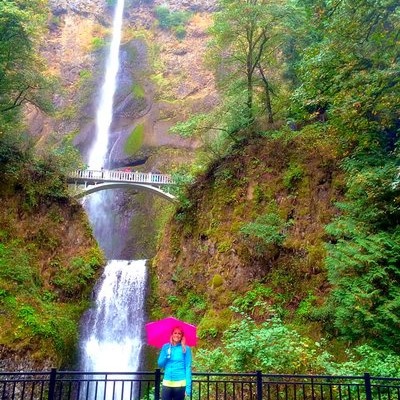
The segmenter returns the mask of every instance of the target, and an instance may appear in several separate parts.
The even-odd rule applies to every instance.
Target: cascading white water
[[[119,51],[121,39],[122,25],[124,4],[124,0],[118,0],[115,10],[113,25],[113,32],[110,50],[107,60],[105,77],[101,92],[100,101],[96,117],[96,136],[95,141],[90,151],[88,164],[91,169],[101,169],[105,163],[108,150],[109,134],[109,130],[111,125],[113,113],[113,101],[116,88],[116,80],[119,68]]]
[[[85,371],[119,372],[126,371],[137,371],[139,366],[139,356],[142,344],[142,328],[144,321],[144,312],[143,308],[144,300],[144,290],[146,275],[145,260],[128,261],[120,260],[111,260],[106,266],[101,283],[96,295],[96,307],[87,317],[85,321],[87,336],[82,348],[86,355],[83,367]]]
[[[99,170],[104,167],[108,167],[109,134],[113,116],[113,101],[117,85],[117,79],[119,67],[119,54],[122,32],[122,27],[124,4],[124,0],[118,0],[115,9],[113,21],[112,39],[109,52],[106,63],[105,76],[100,95],[100,99],[96,116],[96,128],[94,141],[90,149],[88,156],[88,165],[90,169]],[[118,251],[114,247],[120,243],[112,243],[110,230],[115,227],[115,217],[113,214],[112,204],[114,199],[114,195],[106,192],[100,192],[92,195],[88,198],[84,200],[84,206],[87,212],[96,237],[101,246],[109,258],[119,256]]]
[[[86,313],[81,323],[80,364],[82,370],[90,372],[122,372],[137,371],[139,367],[144,319],[144,301],[146,276],[145,261],[110,260],[107,265],[95,292],[95,306]],[[101,92],[96,124],[96,136],[88,157],[88,163],[91,169],[99,169],[107,165],[109,134],[113,113],[113,100],[117,84],[117,78],[119,66],[119,51],[121,36],[124,0],[118,0],[115,11],[113,26],[113,37],[107,61],[105,79]],[[113,217],[112,208],[114,199],[113,194],[100,192],[89,196],[84,204],[95,233],[96,238],[108,257],[120,257],[120,253],[111,242],[111,232],[118,231],[118,219]],[[91,393],[89,398],[97,397]],[[122,236],[120,242],[125,240]]]

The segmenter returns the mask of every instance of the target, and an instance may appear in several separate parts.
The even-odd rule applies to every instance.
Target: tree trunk
[[[264,84],[266,100],[265,101],[265,107],[267,115],[268,121],[271,125],[274,121],[273,120],[273,116],[271,98],[271,93],[268,81],[260,64],[258,66],[261,74],[262,80]]]

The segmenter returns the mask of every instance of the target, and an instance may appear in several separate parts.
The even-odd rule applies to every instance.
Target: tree
[[[327,129],[337,137],[338,148],[346,157],[342,164],[347,176],[347,184],[344,201],[337,205],[342,213],[327,228],[330,238],[326,263],[330,283],[332,287],[328,303],[336,327],[341,335],[353,341],[366,340],[398,351],[399,347],[400,274],[399,188],[394,184],[398,171],[398,154],[396,150],[399,134],[399,117],[398,100],[400,95],[399,58],[399,3],[393,0],[343,0],[332,2],[317,0],[296,0],[297,6],[303,9],[313,31],[308,35],[314,39],[305,50],[297,69],[298,87],[293,96],[299,116],[308,121],[324,120]]]
[[[264,106],[269,122],[273,122],[273,113],[271,99],[271,85],[269,80],[267,67],[271,65],[278,56],[278,49],[282,40],[283,5],[277,0],[220,0],[220,11],[216,13],[214,24],[211,30],[213,37],[211,44],[212,51],[216,56],[219,63],[217,67],[222,85],[233,81],[242,82],[246,95],[247,118],[250,123],[254,118],[254,102],[256,87],[262,83],[265,95]]]
[[[398,2],[394,0],[382,1],[359,0],[355,1],[345,0],[329,3],[323,7],[320,0],[307,1],[306,8],[312,3],[318,11],[317,15],[310,15],[317,40],[305,50],[303,58],[299,65],[298,73],[300,84],[294,96],[305,119],[311,119],[326,112],[342,124],[349,133],[379,131],[387,135],[393,135],[393,131],[398,129],[399,109],[395,106],[398,102],[400,77],[398,73],[399,51],[399,32],[400,24]],[[306,0],[300,0],[297,2],[303,4]]]
[[[38,53],[39,40],[43,35],[47,12],[45,0],[2,0],[0,4],[0,117],[7,118],[17,115],[13,112],[23,104],[28,102],[42,109],[50,109],[50,104],[47,93],[51,86],[51,80],[44,76],[45,67],[43,60]]]
[[[345,166],[351,176],[348,182],[347,202],[339,205],[344,213],[327,227],[327,231],[332,237],[332,242],[328,247],[327,267],[332,290],[329,300],[335,319],[335,325],[344,336],[352,340],[368,339],[374,341],[382,348],[391,348],[398,351],[400,340],[400,229],[400,188],[392,184],[398,172],[394,156],[390,158],[386,157],[368,157],[363,162],[348,160]]]

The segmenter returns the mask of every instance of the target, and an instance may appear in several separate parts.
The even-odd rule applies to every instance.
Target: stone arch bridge
[[[168,188],[175,184],[170,175],[165,174],[161,174],[113,170],[76,170],[67,177],[67,182],[75,186],[75,191],[74,198],[80,198],[95,192],[112,189],[121,188],[130,188],[138,190],[147,191],[162,197],[172,202],[176,201],[176,197],[168,192]]]

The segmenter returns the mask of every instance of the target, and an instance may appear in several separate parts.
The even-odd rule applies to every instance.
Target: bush
[[[400,333],[398,329],[400,322],[400,277],[399,273],[400,257],[400,210],[398,206],[400,195],[400,188],[395,188],[390,184],[398,172],[396,165],[388,156],[377,159],[374,154],[359,159],[348,160],[345,166],[348,171],[349,178],[345,202],[338,205],[343,214],[325,228],[333,240],[328,246],[326,265],[328,269],[328,276],[332,289],[329,300],[330,305],[335,311],[335,325],[346,338],[353,341],[364,340],[371,340],[383,348],[400,350]]]
[[[223,347],[212,350],[199,350],[196,354],[195,364],[197,369],[201,371],[223,371],[238,372],[259,370],[271,373],[279,373],[292,374],[320,372],[320,360],[325,360],[329,356],[318,345],[307,338],[303,337],[295,331],[283,325],[279,319],[273,318],[258,326],[250,317],[244,317],[240,322],[232,326],[223,335]]]
[[[300,165],[296,164],[290,164],[283,177],[283,185],[289,190],[293,189],[297,184],[303,177],[304,175],[304,171],[302,167]]]
[[[268,213],[258,217],[255,221],[244,225],[240,231],[245,235],[259,239],[266,245],[281,245],[286,237],[285,230],[291,224],[285,222],[278,214],[274,213]]]
[[[84,257],[73,257],[69,265],[61,266],[58,268],[52,282],[61,292],[65,296],[69,298],[82,292],[84,289],[94,278],[95,273],[98,267],[103,264],[103,259],[101,253],[95,249]]]
[[[183,38],[186,33],[184,25],[190,17],[189,13],[182,11],[170,11],[167,6],[157,6],[155,9],[155,14],[159,22],[159,26],[163,29],[172,29],[175,33],[178,38]]]

